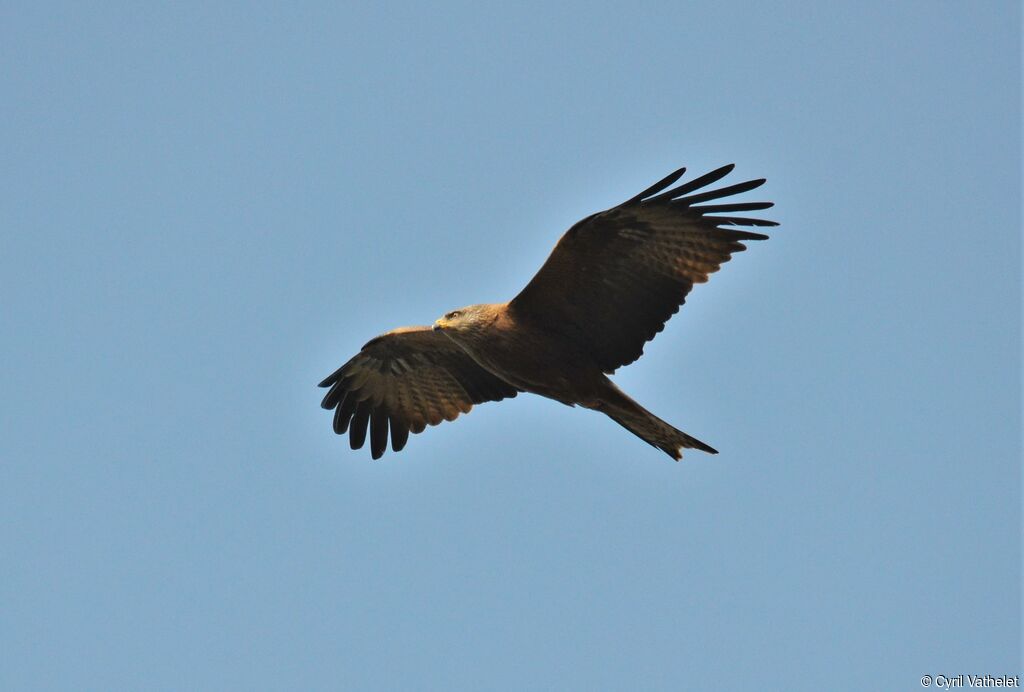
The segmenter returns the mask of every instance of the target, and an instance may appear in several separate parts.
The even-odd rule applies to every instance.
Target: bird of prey
[[[771,208],[772,202],[705,203],[749,191],[765,183],[764,178],[698,192],[727,175],[735,167],[730,164],[672,188],[686,170],[681,168],[618,206],[585,217],[563,235],[540,270],[517,296],[507,303],[473,305],[448,312],[431,326],[400,327],[369,340],[360,352],[318,385],[328,389],[321,407],[334,410],[333,427],[338,435],[348,431],[351,449],[363,447],[369,429],[371,456],[378,460],[386,450],[389,432],[393,451],[403,450],[409,435],[469,411],[474,404],[511,398],[524,391],[601,412],[640,438],[678,461],[689,447],[714,454],[718,451],[653,415],[619,389],[606,375],[640,358],[645,343],[653,338],[683,303],[694,284],[705,282],[732,254],[746,249],[741,241],[764,240],[767,235],[734,228],[776,226],[775,222],[735,214]]]

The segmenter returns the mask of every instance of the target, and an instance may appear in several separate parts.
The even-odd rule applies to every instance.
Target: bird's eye
[[[449,320],[457,318],[461,315],[461,311],[453,311],[444,316]]]

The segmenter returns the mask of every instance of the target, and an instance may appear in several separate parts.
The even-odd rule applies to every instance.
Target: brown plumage
[[[551,255],[527,286],[509,303],[474,305],[448,313],[431,327],[409,327],[392,330],[368,342],[357,355],[319,384],[330,388],[321,405],[334,411],[334,431],[340,435],[348,431],[352,449],[362,448],[369,428],[372,458],[383,455],[390,431],[392,450],[403,449],[410,434],[468,412],[474,404],[504,399],[525,391],[603,412],[632,433],[678,460],[684,447],[717,453],[714,449],[654,416],[618,389],[606,376],[639,358],[645,345],[680,307],[694,284],[703,282],[736,252],[746,249],[741,241],[767,239],[766,235],[721,226],[776,226],[774,222],[734,215],[772,207],[771,202],[738,202],[708,205],[704,203],[751,190],[764,183],[763,178],[692,195],[730,173],[732,164],[666,191],[686,170],[680,169],[624,203],[581,220],[562,236]]]

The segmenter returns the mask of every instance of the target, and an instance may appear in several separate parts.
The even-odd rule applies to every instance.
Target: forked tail
[[[611,401],[603,401],[597,408],[628,430],[651,445],[662,450],[677,461],[682,458],[681,448],[692,448],[713,454],[719,453],[714,448],[677,429],[648,411],[622,392],[612,385],[616,394]]]

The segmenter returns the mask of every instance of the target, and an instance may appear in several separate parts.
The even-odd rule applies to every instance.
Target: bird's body
[[[560,334],[550,332],[515,313],[507,304],[472,305],[457,311],[455,319],[441,318],[435,323],[434,330],[442,332],[464,350],[479,366],[520,390],[550,398],[570,406],[578,405],[605,413],[635,434],[678,459],[680,447],[695,447],[717,454],[714,449],[674,428],[641,407],[626,395],[604,374],[588,352]]]
[[[541,395],[569,405],[585,404],[597,397],[602,380],[608,381],[583,349],[542,329],[528,320],[518,319],[508,308],[508,303],[469,306],[460,310],[460,317],[455,320],[440,319],[436,322],[434,329],[440,331],[468,353],[477,364],[522,391]],[[537,344],[543,344],[545,348],[537,348]]]
[[[368,342],[356,356],[320,384],[329,388],[322,407],[335,410],[334,429],[339,434],[349,431],[352,449],[362,447],[369,428],[372,457],[379,458],[386,449],[389,429],[394,452],[403,448],[410,433],[470,411],[472,405],[528,392],[605,413],[623,427],[678,460],[684,447],[713,453],[717,451],[654,416],[622,392],[606,375],[640,357],[644,346],[680,306],[694,283],[702,282],[735,252],[746,248],[738,241],[766,239],[762,234],[717,227],[721,225],[770,226],[773,222],[743,217],[708,215],[769,208],[768,201],[701,206],[695,204],[753,189],[765,181],[757,180],[695,195],[688,194],[726,175],[733,167],[727,166],[666,192],[660,192],[680,178],[685,169],[676,172],[621,205],[589,217],[570,227],[537,275],[514,299],[506,303],[472,305],[446,314],[431,327],[405,327],[388,332]]]

